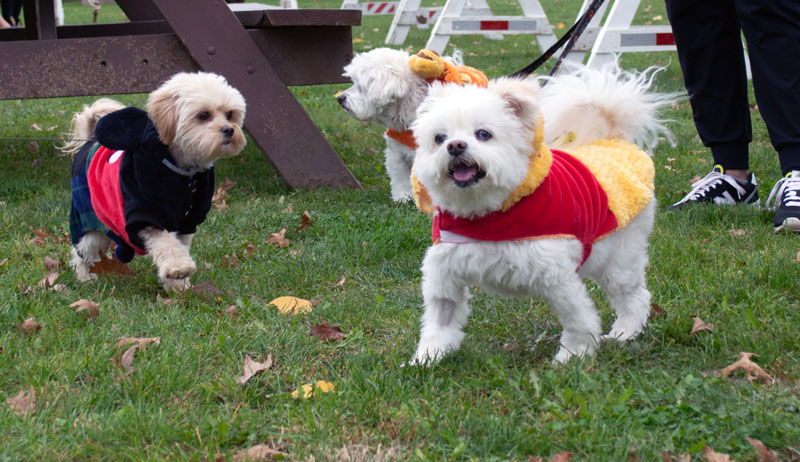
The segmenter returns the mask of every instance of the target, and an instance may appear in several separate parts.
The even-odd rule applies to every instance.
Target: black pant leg
[[[685,84],[690,97],[695,125],[703,143],[711,149],[714,161],[727,169],[749,169],[748,144],[752,137],[747,88],[746,72],[739,24],[733,0],[665,0],[668,14],[676,44]]]
[[[792,170],[800,170],[800,0],[735,0],[741,26],[745,36],[751,63],[755,96],[768,130],[773,147],[778,151],[782,170],[785,174]]]

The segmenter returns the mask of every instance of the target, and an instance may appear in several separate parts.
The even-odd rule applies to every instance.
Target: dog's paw
[[[626,316],[618,318],[613,324],[609,333],[603,336],[602,335],[602,340],[613,340],[622,342],[630,340],[636,337],[644,330],[647,320],[647,316],[641,317]]]
[[[194,262],[191,258],[187,258],[177,258],[171,259],[163,264],[163,266],[159,268],[159,277],[161,280],[172,279],[184,279],[192,275],[196,270],[196,266]]]
[[[596,349],[597,345],[596,337],[588,334],[578,336],[574,334],[570,335],[564,332],[560,341],[561,345],[553,360],[553,364],[557,365],[565,363],[574,356],[580,357],[593,355]]]
[[[85,269],[79,269],[81,270],[76,269],[76,277],[78,281],[83,283],[90,282],[98,278],[97,274],[91,273],[90,267]]]
[[[176,279],[166,278],[161,281],[162,286],[166,292],[174,291],[179,292],[187,290],[191,288],[192,286],[188,278]]]

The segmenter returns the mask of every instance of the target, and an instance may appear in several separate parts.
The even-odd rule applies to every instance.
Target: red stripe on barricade
[[[672,33],[656,33],[656,45],[675,45],[674,37]]]
[[[480,21],[480,30],[508,30],[509,21]]]

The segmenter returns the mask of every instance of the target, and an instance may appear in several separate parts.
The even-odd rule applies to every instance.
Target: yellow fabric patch
[[[628,142],[617,139],[604,139],[595,141],[589,144],[569,149],[568,153],[580,160],[595,176],[598,182],[607,194],[609,208],[616,216],[618,223],[618,228],[623,228],[639,213],[646,207],[653,197],[655,169],[651,158],[637,146]]]

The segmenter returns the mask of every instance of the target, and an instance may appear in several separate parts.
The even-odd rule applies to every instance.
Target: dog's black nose
[[[342,94],[340,94],[337,98],[338,103],[342,106],[344,106],[345,103],[347,98],[346,95]]]
[[[463,141],[459,140],[451,140],[447,145],[447,151],[450,155],[455,156],[460,156],[465,152],[467,147],[467,143]]]
[[[221,128],[221,131],[226,138],[230,138],[233,136],[234,132],[234,128],[229,126],[228,126]]]

